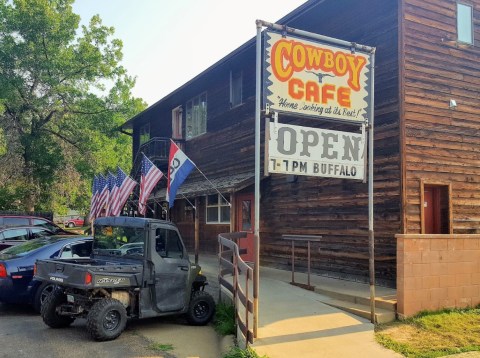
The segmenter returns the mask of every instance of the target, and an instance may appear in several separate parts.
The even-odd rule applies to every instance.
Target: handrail
[[[301,287],[305,289],[313,291],[315,287],[310,284],[311,261],[311,256],[310,252],[311,242],[321,242],[322,236],[314,235],[301,235],[289,234],[285,234],[281,236],[283,240],[290,240],[292,245],[291,258],[292,275],[292,279],[291,284]],[[307,284],[295,282],[294,271],[295,273],[295,242],[307,242]]]
[[[247,237],[247,232],[237,232],[235,233],[223,233],[218,235],[219,249],[219,277],[220,292],[222,287],[228,291],[233,295],[233,301],[235,308],[235,318],[238,329],[243,336],[246,345],[253,344],[254,336],[253,328],[248,315],[253,314],[253,296],[249,287],[253,282],[253,269],[243,261],[240,255],[238,245],[232,240],[238,240]],[[240,280],[241,276],[245,276],[244,286]],[[240,313],[244,311],[244,316]]]

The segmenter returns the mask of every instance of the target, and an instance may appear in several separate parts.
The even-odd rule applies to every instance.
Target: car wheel
[[[192,325],[204,325],[208,323],[212,318],[215,312],[215,303],[213,297],[205,291],[194,291],[192,295],[189,306],[186,316],[187,321]]]
[[[46,324],[52,328],[62,328],[67,327],[74,322],[75,318],[68,316],[57,315],[57,307],[66,302],[66,296],[59,290],[53,290],[52,293],[47,296],[44,302],[41,306],[41,315],[44,322]]]
[[[67,226],[70,228],[76,227],[75,226],[75,224],[73,222],[69,222]]]
[[[127,313],[125,308],[121,302],[115,299],[105,298],[95,303],[92,307],[87,317],[87,329],[92,338],[98,341],[106,341],[115,339],[122,333],[126,326],[127,318]]]
[[[35,293],[33,304],[34,310],[38,313],[40,313],[42,304],[45,302],[47,297],[54,291],[55,287],[55,285],[45,282],[41,284],[40,284]]]

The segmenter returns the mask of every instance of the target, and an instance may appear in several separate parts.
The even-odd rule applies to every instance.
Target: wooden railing
[[[252,317],[253,313],[253,269],[249,266],[241,259],[238,246],[235,241],[246,238],[246,232],[238,232],[236,233],[226,233],[218,235],[219,249],[219,275],[220,293],[223,287],[232,294],[235,308],[235,315],[237,326],[237,333],[240,332],[246,345],[253,342],[254,338]]]

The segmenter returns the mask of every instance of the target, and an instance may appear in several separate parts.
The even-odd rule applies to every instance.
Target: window
[[[150,125],[149,123],[140,127],[139,140],[139,144],[141,145],[145,143],[150,140]]]
[[[143,228],[127,227],[95,226],[94,235],[93,249],[96,255],[123,256],[129,255],[136,256],[143,256],[144,252],[145,233]]]
[[[236,72],[231,71],[230,74],[230,105],[232,108],[242,104],[242,71]]]
[[[21,226],[25,225],[25,226],[29,225],[29,219],[27,218],[11,218],[8,217],[4,218],[4,226]]]
[[[213,195],[208,195],[206,205],[206,220],[208,224],[230,224],[230,207],[227,201],[224,200],[220,194],[215,194]],[[229,200],[229,196],[226,196],[226,199]]]
[[[49,230],[55,233],[56,233],[61,230],[59,227],[45,220],[39,219],[34,219],[33,222],[33,226],[37,226],[48,229]]]
[[[76,243],[67,245],[63,248],[61,253],[59,257],[62,258],[70,258],[89,257],[91,254],[92,243],[89,240],[88,242]]]
[[[41,228],[32,228],[32,237],[33,239],[40,238],[46,236],[48,236],[50,232],[45,229]]]
[[[423,203],[421,213],[421,229],[423,234],[451,234],[451,204],[450,200],[451,194],[451,185],[427,184],[422,182],[421,201]]]
[[[175,139],[183,139],[182,130],[182,107],[180,106],[172,110],[172,138]]]
[[[6,230],[4,233],[4,237],[6,240],[23,241],[28,239],[28,233],[26,229],[13,229],[11,230]]]
[[[464,43],[469,44],[473,44],[473,11],[472,6],[460,3],[457,3],[457,35],[458,41]]]
[[[163,228],[157,228],[155,232],[155,247],[156,251],[161,257],[166,258],[183,258],[183,246],[177,232],[176,231]]]
[[[242,231],[251,231],[252,229],[252,205],[251,200],[242,200],[242,206],[241,204],[242,210],[241,221]]]
[[[207,132],[207,98],[206,91],[200,95],[194,98],[187,102],[186,107],[186,139],[190,139]]]

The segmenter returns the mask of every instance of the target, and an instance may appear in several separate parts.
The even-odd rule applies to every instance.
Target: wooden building
[[[276,22],[296,28],[332,37],[376,47],[375,86],[375,124],[374,197],[376,268],[377,283],[395,286],[396,233],[480,233],[480,61],[480,0],[311,0]],[[139,153],[144,152],[166,173],[169,141],[172,137],[232,204],[231,209],[199,173],[192,173],[180,189],[171,215],[192,249],[195,232],[193,208],[180,194],[197,203],[201,252],[216,252],[218,233],[253,229],[253,207],[255,82],[255,43],[252,39],[161,100],[125,123],[124,129],[133,131],[134,175],[138,177]],[[367,184],[345,180],[302,176],[272,175],[261,179],[260,227],[262,264],[286,268],[290,265],[290,245],[280,239],[282,234],[301,234],[322,235],[322,242],[314,248],[313,269],[320,274],[360,281],[368,280],[368,225]],[[280,122],[318,127],[319,121],[280,115]],[[165,200],[164,181],[154,195],[158,201]],[[157,204],[154,215],[161,216],[162,208]],[[330,129],[342,129],[339,125],[327,124]]]

